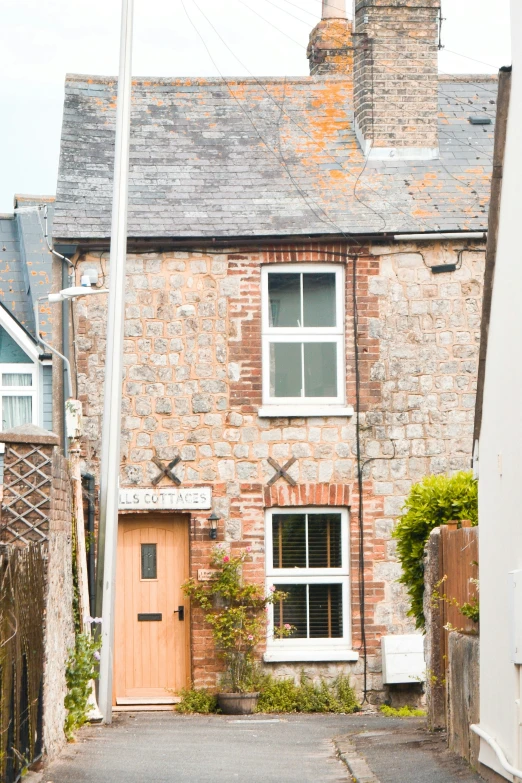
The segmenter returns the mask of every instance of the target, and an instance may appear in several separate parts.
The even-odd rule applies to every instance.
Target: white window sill
[[[354,408],[350,405],[346,406],[336,405],[297,405],[265,405],[258,409],[258,416],[262,418],[289,418],[318,417],[351,417],[354,413]]]
[[[264,662],[336,662],[356,662],[359,658],[359,653],[353,650],[341,649],[324,649],[269,649],[264,653],[263,658]]]

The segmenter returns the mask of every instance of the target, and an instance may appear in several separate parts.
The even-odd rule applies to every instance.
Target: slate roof
[[[36,297],[47,295],[51,289],[52,257],[47,247],[44,236],[42,212],[28,208],[48,204],[49,231],[52,227],[53,209],[53,198],[46,196],[16,196],[14,205],[21,210],[10,214],[0,214],[0,299],[3,305],[29,333],[34,339],[35,329],[33,306]],[[49,317],[41,318],[40,329],[44,337],[50,338],[51,325]]]
[[[215,79],[138,79],[133,85],[128,230],[129,237],[143,238],[244,237],[324,234],[477,230],[486,230],[494,125],[470,125],[468,115],[494,116],[497,86],[492,77],[442,77],[439,83],[439,143],[442,157],[437,161],[365,161],[354,133],[351,82],[340,76],[327,79],[316,77],[227,80]],[[110,232],[116,91],[116,79],[103,77],[67,76],[54,229],[54,238],[66,241],[107,238]]]

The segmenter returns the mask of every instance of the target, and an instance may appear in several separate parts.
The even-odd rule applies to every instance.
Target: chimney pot
[[[323,0],[322,5],[322,19],[347,19],[346,6],[346,0]]]

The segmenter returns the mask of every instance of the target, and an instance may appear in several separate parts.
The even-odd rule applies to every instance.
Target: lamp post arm
[[[48,298],[46,297],[40,297],[35,302],[34,308],[36,332],[36,338],[38,342],[63,361],[67,369],[68,387],[68,397],[73,398],[72,379],[70,361],[61,353],[55,348],[48,343],[41,337],[39,327],[39,302]]]

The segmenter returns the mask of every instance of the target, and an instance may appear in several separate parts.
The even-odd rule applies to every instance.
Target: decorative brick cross
[[[164,476],[166,476],[171,479],[176,485],[180,485],[181,481],[173,472],[173,468],[181,461],[181,457],[178,455],[175,459],[170,462],[167,466],[161,461],[157,457],[153,457],[152,462],[160,469],[160,473],[152,481],[153,486],[157,486]]]
[[[273,467],[276,472],[272,478],[268,481],[267,486],[271,486],[280,478],[284,479],[292,486],[296,486],[297,482],[287,473],[287,470],[296,462],[296,458],[294,457],[288,460],[282,468],[275,460],[270,457],[267,460],[269,464]]]

